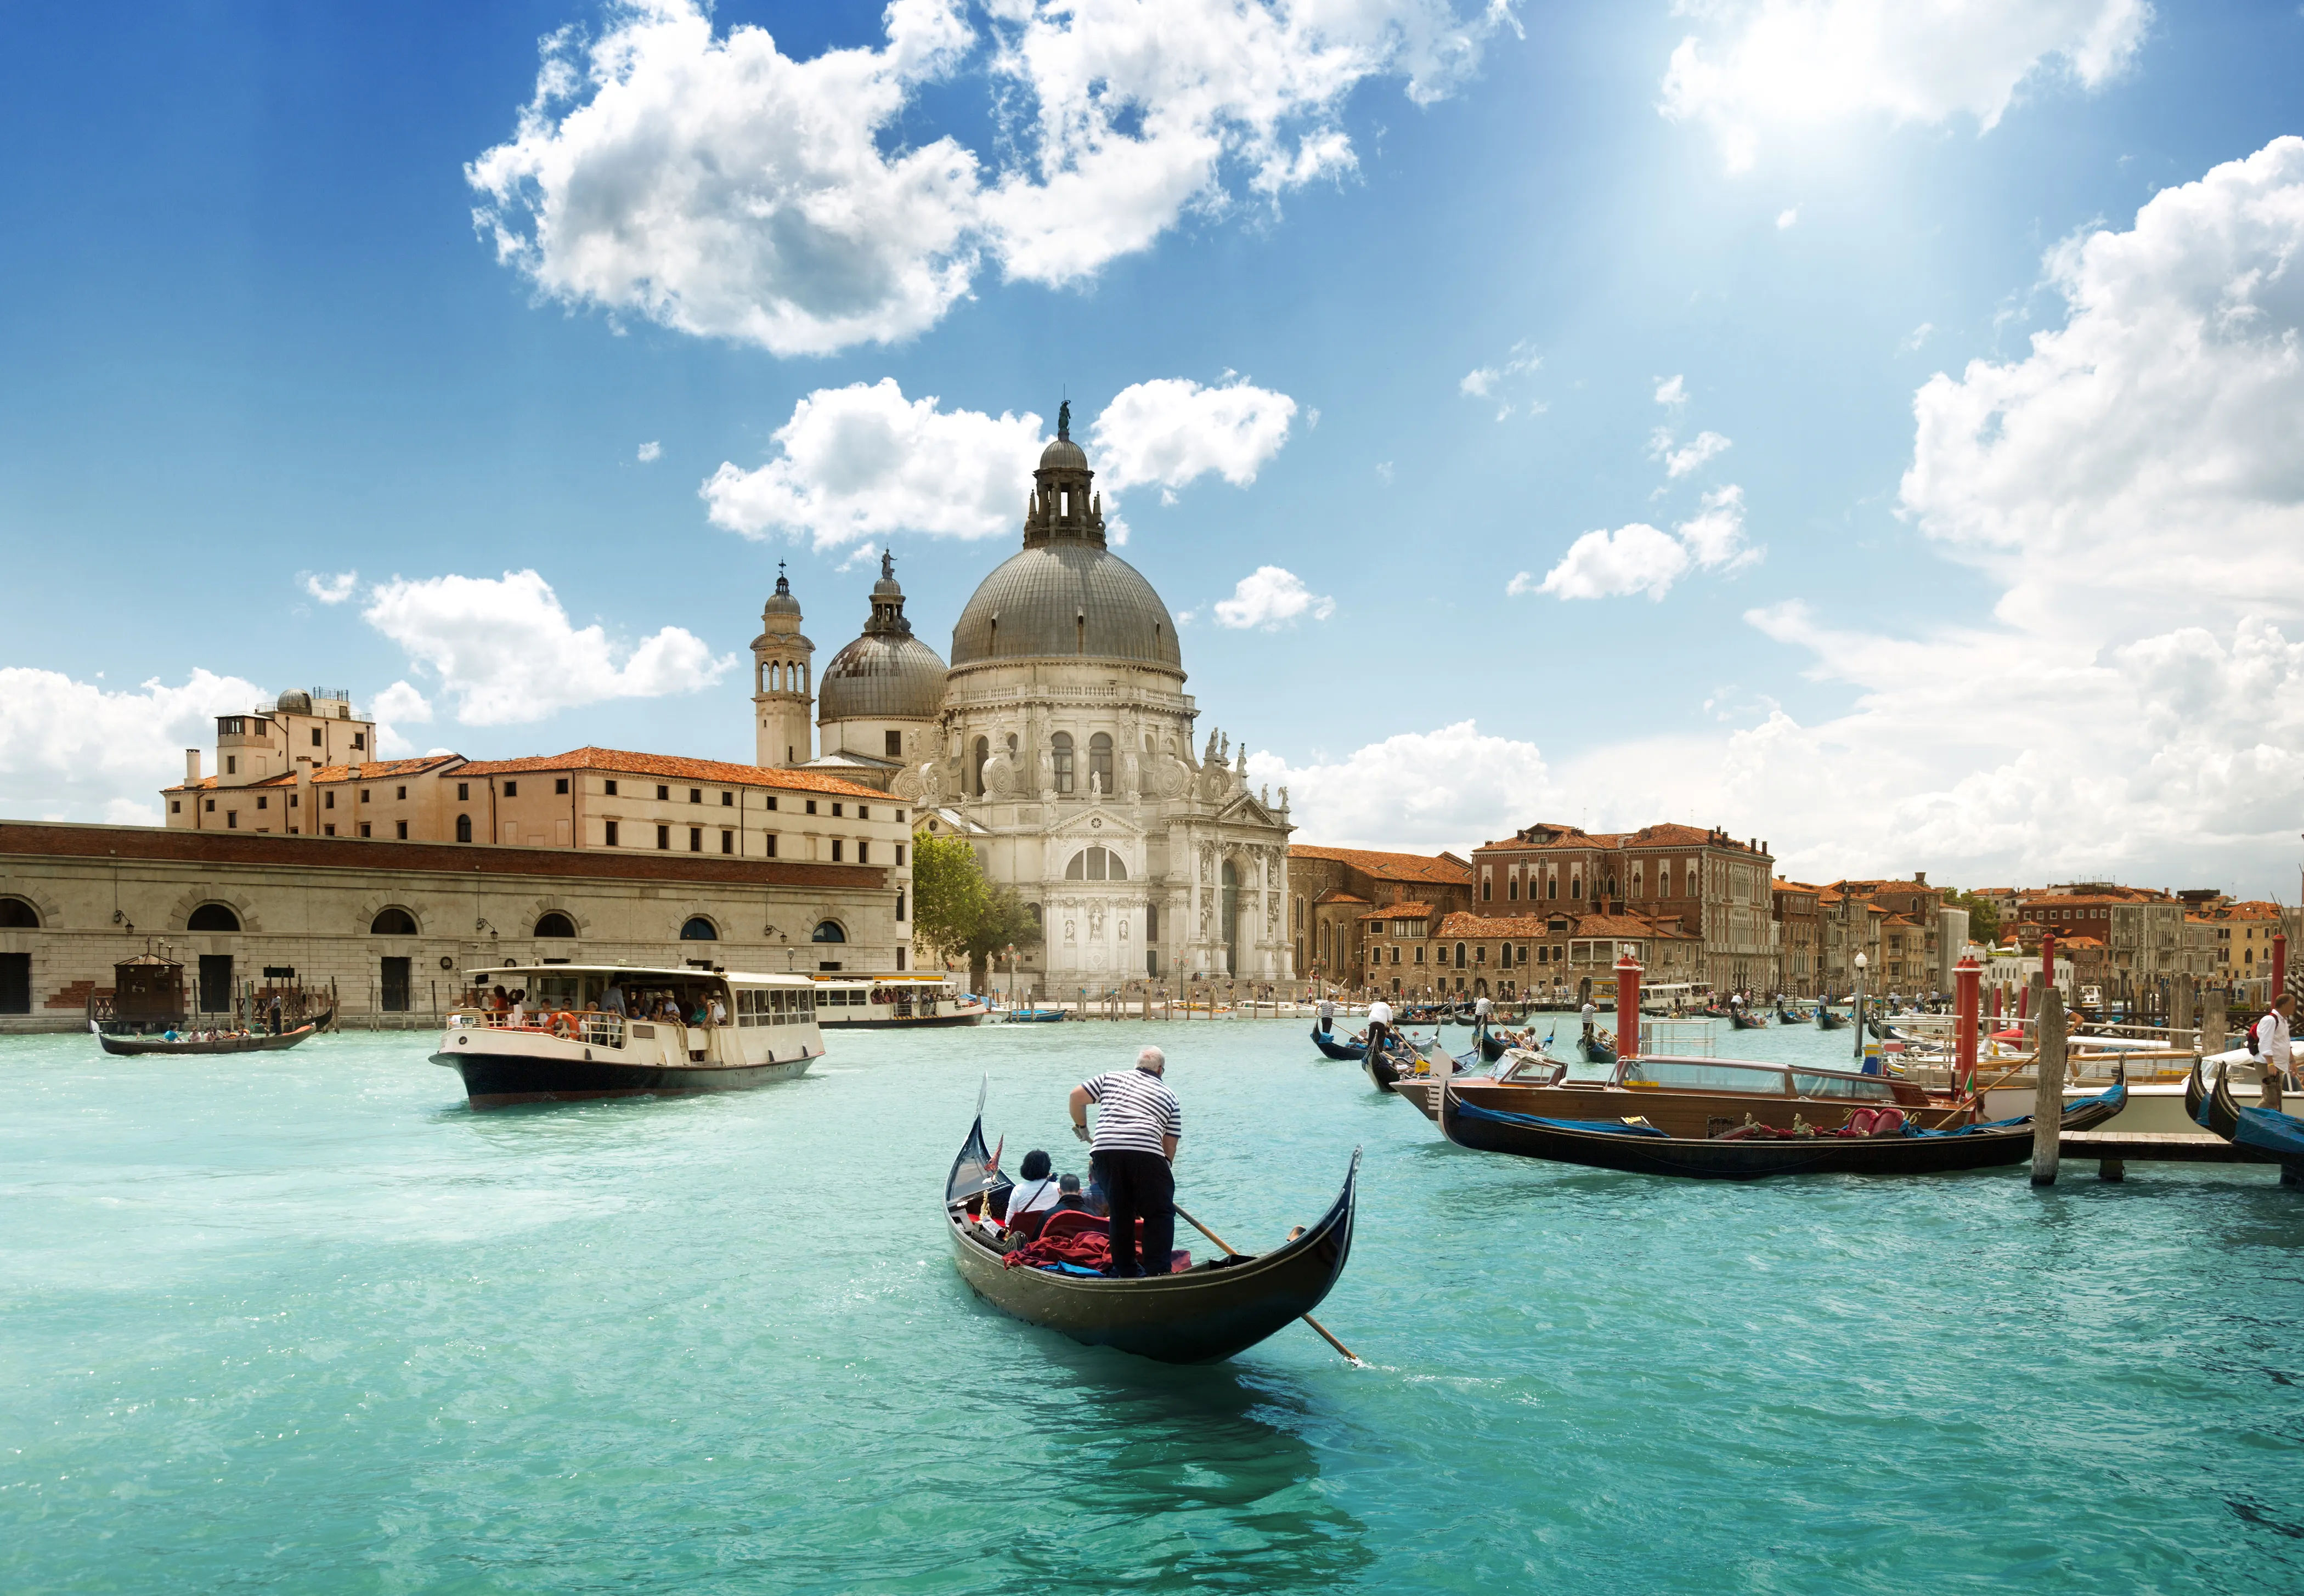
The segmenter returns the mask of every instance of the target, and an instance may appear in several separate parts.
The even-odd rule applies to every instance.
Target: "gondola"
[[[1577,1044],[1582,1060],[1588,1064],[1613,1064],[1616,1059],[1616,1051],[1613,1045],[1596,1035],[1580,1035]]]
[[[1767,1023],[1766,1018],[1739,1007],[1730,1011],[1731,1027],[1736,1031],[1765,1028]]]
[[[1311,1033],[1311,1038],[1321,1052],[1328,1059],[1342,1061],[1360,1061],[1365,1056],[1368,1048],[1365,1043],[1340,1042],[1334,1039],[1334,1032],[1316,1027]]]
[[[1459,1099],[1453,1081],[1443,1090],[1439,1122],[1446,1140],[1470,1149],[1622,1171],[1698,1178],[1740,1180],[1800,1173],[1925,1174],[2011,1165],[2029,1156],[2035,1136],[2029,1116],[1943,1130],[1910,1130],[1880,1136],[1821,1136],[1675,1138],[1640,1122],[1553,1119],[1492,1110]],[[2066,1105],[2062,1124],[2067,1130],[2087,1130],[2115,1116],[2126,1105],[2126,1084],[2117,1082],[2107,1093]]]
[[[1400,1044],[1396,1032],[1394,1044],[1383,1047],[1365,1046],[1360,1060],[1372,1085],[1380,1092],[1390,1093],[1394,1083],[1410,1071],[1402,1069],[1394,1051],[1394,1047]]]
[[[2304,1176],[2304,1119],[2279,1110],[2240,1103],[2231,1092],[2228,1069],[2220,1070],[2212,1087],[2203,1092],[2197,1067],[2188,1080],[2185,1102],[2195,1121],[2226,1141],[2279,1157],[2285,1167]]]
[[[327,1017],[278,1034],[255,1034],[199,1041],[186,1040],[170,1041],[160,1035],[122,1035],[96,1031],[97,1038],[105,1051],[114,1056],[201,1055],[274,1051],[294,1048],[323,1029]]]
[[[1504,1039],[1484,1029],[1478,1034],[1478,1049],[1481,1059],[1486,1062],[1494,1063],[1502,1059],[1509,1045]]]
[[[1848,1018],[1834,1014],[1828,1007],[1819,1003],[1815,1014],[1815,1023],[1817,1029],[1827,1031],[1846,1028],[1850,1022]]]
[[[1317,1307],[1349,1260],[1360,1153],[1355,1149],[1343,1186],[1326,1213],[1302,1233],[1270,1253],[1209,1260],[1182,1272],[1126,1279],[1005,1265],[1004,1254],[979,1221],[985,1199],[1011,1184],[993,1164],[982,1136],[980,1093],[977,1119],[948,1178],[944,1212],[955,1263],[961,1279],[977,1296],[1013,1318],[1061,1333],[1086,1345],[1106,1347],[1168,1364],[1220,1362],[1249,1348]]]

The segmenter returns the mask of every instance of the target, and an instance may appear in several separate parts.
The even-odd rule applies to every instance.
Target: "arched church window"
[[[1089,770],[1092,788],[1095,791],[1108,796],[1114,792],[1114,751],[1113,739],[1107,733],[1098,732],[1091,737],[1089,746]]]
[[[1052,763],[1055,790],[1061,795],[1070,795],[1075,790],[1074,746],[1072,737],[1067,732],[1056,732],[1052,739]]]
[[[1124,862],[1119,855],[1101,846],[1088,848],[1072,856],[1066,867],[1065,879],[1072,881],[1126,881],[1128,876]]]
[[[987,739],[979,737],[975,741],[972,772],[972,790],[975,797],[981,798],[985,793],[984,773],[989,758],[990,746]]]

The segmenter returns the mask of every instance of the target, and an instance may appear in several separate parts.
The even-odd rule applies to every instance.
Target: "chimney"
[[[1914,882],[1917,886],[1924,887],[1927,885],[1925,871],[1915,871]]]
[[[185,752],[186,775],[186,785],[190,786],[198,783],[201,778],[202,754],[199,748],[187,748]]]

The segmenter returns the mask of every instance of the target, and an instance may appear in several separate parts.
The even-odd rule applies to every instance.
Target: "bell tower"
[[[812,760],[811,715],[813,643],[800,632],[801,612],[781,562],[775,592],[763,607],[763,632],[750,646],[755,661],[756,764],[764,768],[795,767]]]

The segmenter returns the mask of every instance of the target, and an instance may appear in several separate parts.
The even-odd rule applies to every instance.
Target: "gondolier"
[[[1367,1034],[1368,1052],[1371,1057],[1380,1056],[1384,1044],[1391,1038],[1393,1021],[1393,1011],[1382,995],[1372,998],[1368,1013],[1368,1022]]]
[[[1158,1047],[1143,1048],[1132,1069],[1108,1072],[1080,1084],[1070,1094],[1069,1105],[1075,1135],[1092,1143],[1091,1173],[1109,1205],[1110,1275],[1120,1278],[1167,1273],[1173,1237],[1173,1180],[1172,1165],[1182,1135],[1181,1104],[1165,1083],[1165,1055]],[[1085,1119],[1091,1102],[1099,1107],[1092,1139]],[[1138,1220],[1142,1221],[1142,1249],[1139,1254]]]
[[[1324,996],[1320,1001],[1317,1009],[1318,1028],[1325,1033],[1333,1031],[1336,1010],[1336,1006],[1332,997]]]

